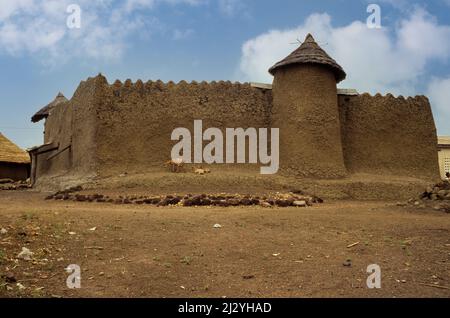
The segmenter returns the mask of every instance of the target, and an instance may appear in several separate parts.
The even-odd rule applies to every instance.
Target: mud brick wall
[[[273,87],[273,125],[280,128],[280,166],[283,170],[287,170],[292,174],[303,177],[322,178],[338,178],[346,175],[341,142],[336,82],[335,75],[328,68],[321,65],[303,65],[281,69],[276,71]]]
[[[96,159],[96,147],[95,134],[97,127],[97,123],[96,108],[94,94],[99,83],[97,78],[90,78],[86,81],[81,82],[74,95],[70,101],[59,105],[52,110],[50,116],[46,119],[45,128],[44,142],[59,145],[59,149],[39,155],[36,170],[37,178],[44,175],[47,176],[62,175],[68,173],[83,175],[91,174],[95,173]],[[53,155],[70,145],[71,147],[55,156]]]
[[[434,179],[439,177],[439,172],[437,156],[437,135],[430,104],[426,96],[420,96],[404,98],[400,96],[396,98],[390,94],[383,96],[379,94],[372,96],[368,94],[364,94],[356,96],[339,96],[339,102],[341,122],[342,140],[346,167],[350,173],[367,173],[410,176],[414,177]]]
[[[162,167],[163,163],[170,159],[171,150],[176,141],[171,141],[172,131],[176,128],[183,127],[190,130],[193,138],[193,126],[194,120],[199,119],[203,120],[203,130],[213,127],[220,128],[225,134],[225,128],[250,128],[270,127],[272,96],[271,92],[253,88],[248,84],[225,82],[196,82],[188,83],[184,81],[176,84],[172,82],[166,83],[159,81],[149,81],[145,83],[139,80],[133,84],[130,79],[122,83],[118,80],[110,86],[103,77],[103,85],[97,89],[95,99],[100,103],[97,112],[98,129],[96,135],[99,174],[106,174],[120,172],[142,171],[154,167]]]
[[[254,88],[247,84],[224,82],[199,83],[150,81],[145,83],[139,80],[134,83],[130,80],[111,84],[101,75],[81,82],[72,99],[53,110],[46,121],[45,142],[58,143],[61,149],[70,144],[71,149],[47,161],[56,151],[39,156],[37,178],[70,174],[82,180],[83,176],[107,176],[125,172],[162,171],[164,162],[170,159],[171,150],[176,141],[171,141],[171,133],[175,128],[184,127],[193,132],[194,119],[203,119],[203,129],[218,127],[224,132],[226,128],[280,128],[280,166],[289,165],[308,176],[335,178],[345,174],[364,173],[415,177],[425,179],[435,179],[439,177],[436,131],[429,101],[423,96],[408,98],[376,95],[338,96],[330,78],[318,69],[302,68],[296,83],[292,78],[274,82],[274,91]],[[315,79],[314,88],[307,83],[300,83],[305,71]],[[249,164],[256,174],[260,170]],[[323,82],[323,89],[316,89]],[[275,107],[277,97],[280,104]],[[333,111],[337,101],[337,112]]]

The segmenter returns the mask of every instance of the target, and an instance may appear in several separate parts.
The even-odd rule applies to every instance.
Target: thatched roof
[[[59,92],[55,99],[50,103],[46,106],[44,107],[35,114],[33,116],[31,120],[34,123],[38,122],[43,119],[48,117],[52,109],[58,105],[64,102],[68,101],[66,97],[60,92]]]
[[[293,52],[287,57],[270,68],[269,71],[273,76],[276,70],[282,67],[295,64],[321,64],[330,67],[335,74],[337,83],[341,81],[346,78],[346,74],[340,65],[325,52],[315,41],[312,35],[308,34],[303,42],[300,47]]]
[[[21,163],[26,164],[30,163],[30,158],[27,152],[21,149],[16,145],[0,133],[0,162],[17,163]]]

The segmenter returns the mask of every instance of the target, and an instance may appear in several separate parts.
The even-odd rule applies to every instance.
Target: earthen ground
[[[0,297],[250,297],[450,297],[450,215],[425,208],[397,206],[395,202],[377,201],[330,201],[308,208],[280,208],[266,209],[259,207],[211,208],[156,207],[56,201],[44,201],[45,193],[1,191],[0,196],[0,227],[7,229],[8,233],[0,236],[0,276],[9,273],[27,288],[20,290],[14,282],[7,291],[5,278],[0,279]],[[377,290],[366,288],[366,269],[369,264],[379,264],[382,271],[382,288]],[[71,290],[66,287],[67,275],[63,269],[70,264],[80,264],[82,289]],[[16,260],[22,247],[26,247],[35,253],[33,261]],[[351,267],[342,266],[347,259],[351,259]],[[214,224],[220,224],[222,228],[214,228]],[[357,242],[356,247],[346,247]]]

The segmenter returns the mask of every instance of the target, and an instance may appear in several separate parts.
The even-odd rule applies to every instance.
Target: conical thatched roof
[[[336,81],[339,82],[346,78],[346,74],[340,65],[325,52],[315,41],[312,35],[308,34],[303,42],[300,47],[293,52],[287,57],[270,68],[269,71],[273,76],[276,70],[282,67],[295,64],[321,64],[329,67],[334,72],[336,77]]]
[[[30,158],[28,154],[0,133],[0,162],[17,163],[21,163],[26,164],[30,163]]]
[[[55,99],[50,103],[46,106],[44,107],[35,114],[33,115],[32,119],[31,119],[33,123],[39,122],[41,120],[49,116],[50,113],[53,108],[62,103],[68,101],[66,97],[60,92],[59,92]]]

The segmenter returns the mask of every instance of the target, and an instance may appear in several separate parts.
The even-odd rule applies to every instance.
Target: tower
[[[280,168],[298,176],[320,178],[338,178],[346,175],[341,139],[341,132],[338,107],[337,83],[346,78],[346,73],[315,41],[311,34],[308,34],[301,46],[284,59],[273,66],[269,71],[274,76],[273,87],[273,127],[280,128]]]

